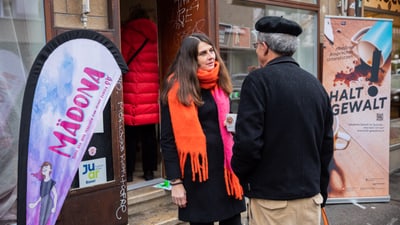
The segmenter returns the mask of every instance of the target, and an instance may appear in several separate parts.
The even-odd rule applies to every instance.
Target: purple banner
[[[19,195],[25,200],[18,199],[18,224],[29,224],[50,225],[55,224],[74,177],[93,134],[96,125],[110,96],[115,85],[126,67],[118,51],[112,43],[100,34],[87,30],[79,30],[65,33],[57,37],[44,48],[36,60],[32,68],[25,92],[20,137],[20,159],[19,183],[23,186],[18,188]]]

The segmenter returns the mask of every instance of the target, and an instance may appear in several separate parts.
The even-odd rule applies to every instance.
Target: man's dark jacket
[[[275,200],[290,200],[311,197],[321,192],[324,199],[322,206],[324,206],[327,198],[327,191],[329,180],[329,172],[328,167],[333,155],[333,133],[332,129],[333,117],[329,97],[318,79],[308,72],[299,67],[292,57],[285,56],[274,59],[265,66],[250,73],[243,83],[240,98],[236,128],[235,141],[231,164],[234,171],[241,181],[246,196],[250,198],[257,198]]]

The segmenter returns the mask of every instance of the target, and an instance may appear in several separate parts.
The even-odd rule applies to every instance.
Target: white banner
[[[323,59],[323,84],[329,94],[334,115],[334,133],[335,137],[334,148],[334,158],[331,168],[331,176],[329,189],[328,202],[375,201],[387,201],[389,197],[389,146],[390,124],[390,105],[391,69],[390,56],[392,48],[392,20],[343,17],[325,17],[325,31]]]

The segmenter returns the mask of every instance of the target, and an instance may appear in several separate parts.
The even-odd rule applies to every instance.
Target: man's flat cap
[[[260,32],[267,33],[282,33],[291,35],[296,36],[300,35],[302,33],[302,29],[300,25],[297,23],[293,21],[286,19],[282,17],[274,16],[265,16],[258,20],[255,25],[255,29]]]

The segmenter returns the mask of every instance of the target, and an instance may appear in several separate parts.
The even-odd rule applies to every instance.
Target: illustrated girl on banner
[[[56,213],[57,197],[57,191],[55,186],[56,182],[51,178],[52,168],[52,164],[49,162],[44,162],[41,167],[40,173],[36,174],[31,174],[36,177],[41,181],[40,188],[40,195],[38,199],[34,202],[29,204],[29,208],[34,208],[41,202],[40,206],[39,225],[46,225],[51,213]],[[50,197],[52,193],[53,197]]]

